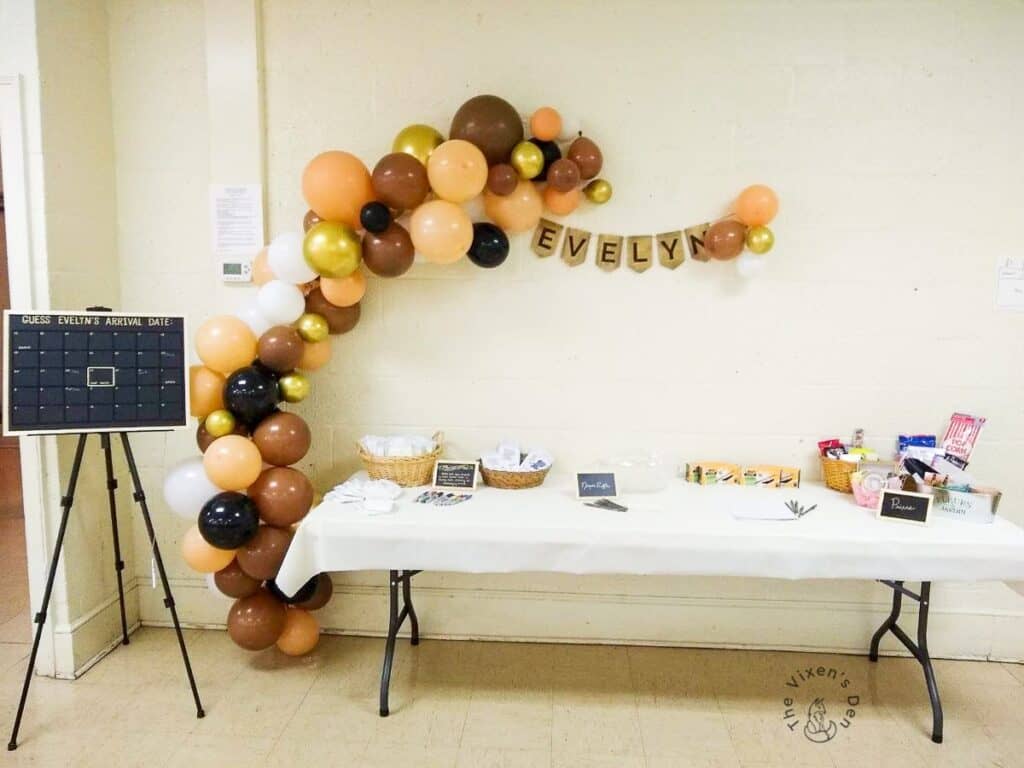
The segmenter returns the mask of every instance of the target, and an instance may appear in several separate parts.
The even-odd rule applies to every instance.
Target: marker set
[[[439,491],[425,491],[413,500],[417,503],[430,504],[437,506],[449,506],[461,503],[472,498],[473,494],[461,494]]]

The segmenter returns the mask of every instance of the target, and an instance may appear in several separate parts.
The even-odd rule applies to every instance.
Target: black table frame
[[[893,591],[892,609],[889,616],[874,634],[870,644],[869,659],[877,663],[879,644],[885,634],[890,632],[901,641],[922,666],[933,715],[932,741],[940,744],[943,740],[943,712],[927,643],[927,633],[931,583],[927,581],[922,581],[920,593],[915,593],[904,586],[904,581],[878,580]],[[422,571],[416,570],[390,570],[389,575],[389,626],[386,639],[380,691],[380,717],[389,716],[389,688],[398,633],[407,617],[410,621],[411,645],[419,645],[419,626],[411,595],[411,579]],[[919,603],[917,633],[917,642],[912,641],[898,624],[901,614],[903,596]],[[399,608],[399,590],[401,590],[401,608]]]

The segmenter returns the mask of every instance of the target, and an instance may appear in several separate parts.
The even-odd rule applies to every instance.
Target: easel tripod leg
[[[111,444],[109,433],[101,433],[100,437],[104,455],[108,495],[112,529],[116,572],[120,609],[120,614],[123,643],[125,645],[129,644],[123,581],[123,572],[125,565],[122,559],[119,540],[119,533],[116,512],[116,497],[115,492],[118,486],[117,481],[114,475]]]
[[[120,436],[132,481],[134,491],[133,498],[139,505],[151,546],[154,560],[159,574],[165,598],[164,603],[171,615],[184,665],[196,707],[198,718],[203,718],[205,714],[200,699],[179,620],[176,611],[175,604],[160,552],[141,481],[127,435],[123,431]]]
[[[10,752],[17,748],[17,739],[36,662],[43,627],[46,617],[65,536],[86,442],[86,434],[80,434],[78,440],[66,495],[60,500],[63,510],[45,587],[41,606],[34,618],[36,629],[15,720],[7,748]]]

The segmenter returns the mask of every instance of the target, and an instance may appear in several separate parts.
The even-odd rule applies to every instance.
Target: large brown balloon
[[[499,97],[491,95],[480,95],[470,99],[460,107],[453,118],[448,138],[466,140],[477,146],[484,154],[489,165],[508,162],[513,147],[523,139],[523,126],[520,116],[513,106]]]
[[[405,273],[414,263],[415,249],[408,231],[399,224],[393,222],[384,232],[377,234],[368,232],[363,236],[362,247],[363,264],[373,273],[382,277],[398,277]]]
[[[219,591],[225,595],[236,599],[248,597],[256,593],[260,589],[261,581],[247,574],[241,569],[236,560],[232,560],[230,564],[214,574],[214,581]]]
[[[303,226],[304,232],[307,232],[314,226],[323,220],[312,210],[308,210],[303,219]]]
[[[519,180],[519,175],[513,166],[507,163],[500,163],[489,168],[487,184],[487,189],[494,194],[500,196],[506,196],[511,194],[515,190]]]
[[[277,373],[286,373],[294,369],[301,359],[305,343],[295,328],[285,325],[277,325],[270,328],[260,336],[258,343],[258,359],[264,366]]]
[[[305,312],[323,316],[327,321],[330,334],[343,334],[353,329],[359,321],[361,309],[358,302],[350,306],[344,307],[339,307],[332,304],[325,298],[320,288],[316,288],[307,295],[305,301]]]
[[[327,573],[322,573],[317,576],[315,593],[308,599],[296,605],[307,610],[317,610],[323,607],[330,599],[333,593],[333,584],[330,577]]]
[[[312,505],[314,493],[312,485],[303,473],[291,467],[272,467],[263,471],[258,478],[247,490],[248,495],[257,507],[260,518],[267,524],[280,527],[287,527],[300,521],[308,512]]]
[[[210,444],[217,438],[209,433],[205,426],[205,420],[201,420],[197,428],[196,437],[196,442],[201,453],[205,453]],[[243,436],[248,436],[248,430],[244,424],[238,422],[232,434]]]
[[[573,160],[566,158],[561,158],[552,163],[548,170],[547,179],[549,187],[563,193],[568,192],[579,185],[581,178],[581,173],[579,167]]]
[[[704,247],[713,258],[720,260],[728,260],[737,257],[743,249],[745,241],[746,227],[741,222],[730,219],[726,219],[715,223],[708,230],[704,239]]]
[[[311,443],[311,435],[308,425],[299,415],[279,411],[263,419],[253,433],[253,440],[264,461],[275,466],[287,466],[300,461],[308,451]]]
[[[267,525],[261,525],[254,536],[242,547],[236,551],[236,559],[241,569],[251,577],[263,581],[275,578],[285,557],[292,538],[292,531]]]
[[[412,155],[401,152],[396,152],[384,156],[374,168],[372,175],[373,188],[377,200],[394,209],[406,210],[414,208],[423,202],[430,190],[427,173],[423,164]]]
[[[600,149],[590,138],[580,137],[572,142],[566,155],[567,159],[575,163],[579,169],[582,179],[591,179],[599,174],[603,165],[603,156]]]
[[[251,596],[239,599],[232,606],[228,614],[227,627],[229,635],[236,644],[245,649],[254,651],[263,650],[275,644],[284,629],[286,614],[285,605],[274,598],[265,590],[261,589]]]

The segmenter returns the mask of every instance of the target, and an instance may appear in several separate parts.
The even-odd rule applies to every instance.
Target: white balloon
[[[235,314],[253,331],[257,338],[258,338],[271,327],[272,323],[264,317],[255,301],[253,301],[243,309]]]
[[[272,325],[283,324],[289,324],[297,320],[304,311],[305,307],[305,301],[302,291],[295,285],[279,280],[274,280],[265,284],[259,289],[256,300],[259,311]]]
[[[303,236],[296,232],[288,232],[278,235],[268,246],[267,262],[275,277],[287,283],[300,284],[313,280],[317,277],[317,273],[309,267],[304,258],[303,251]]]
[[[180,462],[170,469],[164,479],[163,492],[166,503],[176,515],[194,522],[197,518],[202,507],[209,499],[222,491],[209,480],[204,469],[202,457],[193,457]]]
[[[762,272],[765,266],[765,258],[748,252],[744,252],[736,260],[736,268],[739,275],[744,278],[751,278]]]

